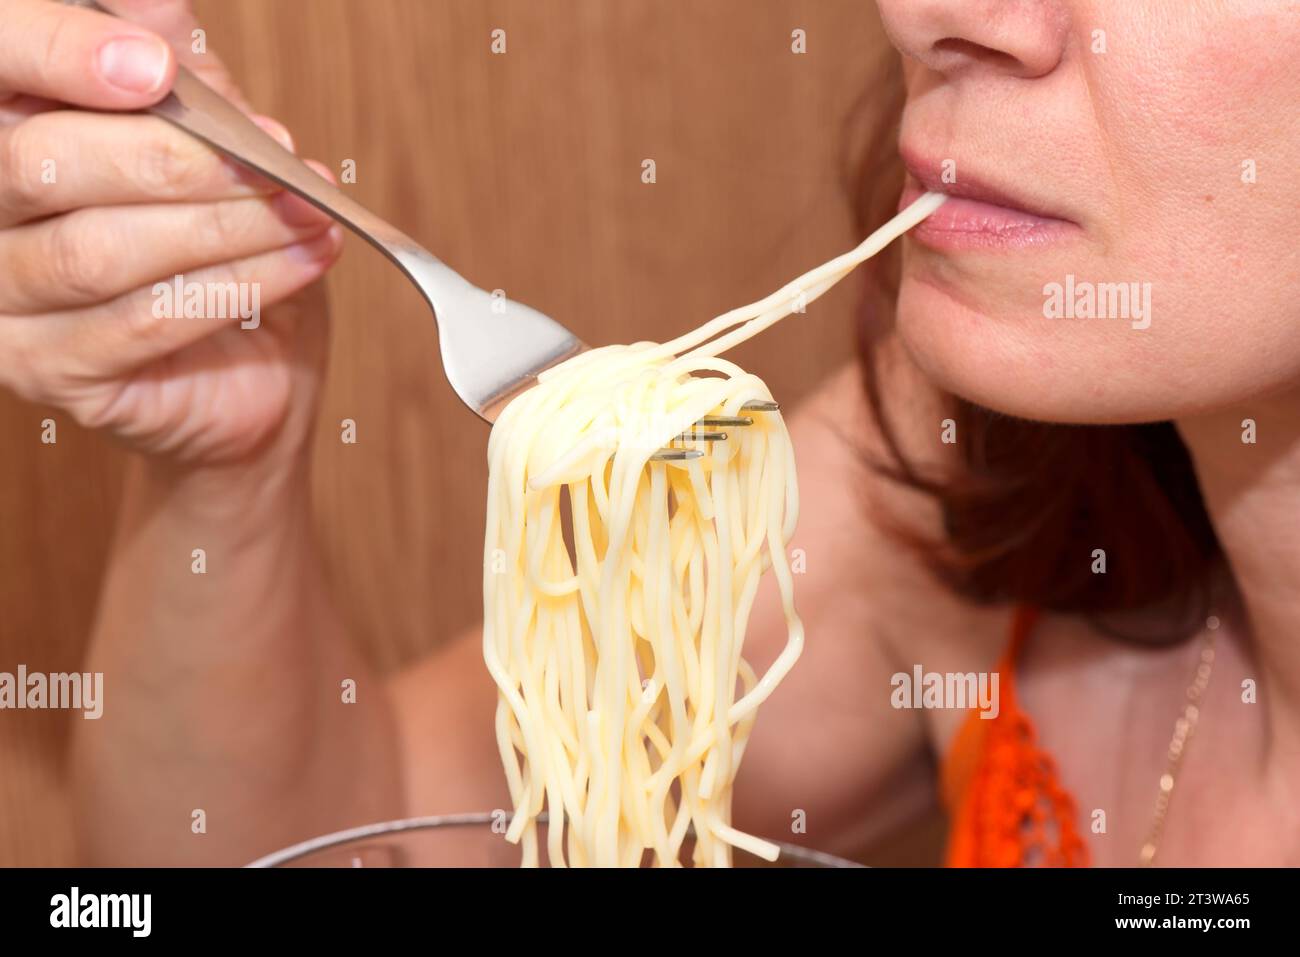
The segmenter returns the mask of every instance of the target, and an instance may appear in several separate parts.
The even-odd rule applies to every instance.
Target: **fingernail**
[[[311,241],[293,246],[289,251],[290,257],[296,261],[305,264],[314,264],[327,260],[332,257],[342,243],[342,228],[336,224],[320,236]]]
[[[169,58],[168,47],[158,38],[133,36],[119,38],[109,42],[100,49],[98,60],[99,72],[106,81],[119,88],[134,93],[154,93],[161,89],[166,76]]]
[[[255,123],[279,142],[286,149],[292,152],[295,150],[295,145],[292,137],[287,128],[277,121],[269,117],[261,115],[252,116]]]

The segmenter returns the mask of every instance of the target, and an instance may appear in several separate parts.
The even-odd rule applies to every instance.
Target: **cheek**
[[[1219,407],[1293,384],[1300,373],[1300,311],[1294,293],[1300,285],[1300,260],[1295,253],[1294,233],[1300,214],[1300,71],[1294,51],[1300,36],[1300,6],[1285,14],[1274,2],[1204,3],[1181,0],[1151,28],[1147,54],[1107,63],[1095,87],[1111,91],[1097,115],[1104,143],[1108,143],[1119,215],[1105,224],[1099,267],[1117,278],[1152,282],[1154,302],[1149,344],[1139,352],[1150,364],[1150,390],[1171,390],[1164,416],[1176,415],[1185,408]]]
[[[1193,308],[1219,315],[1234,306],[1242,311],[1295,313],[1288,297],[1278,296],[1279,279],[1293,288],[1297,265],[1291,251],[1300,203],[1300,62],[1294,52],[1300,39],[1300,5],[1261,0],[1162,0],[1158,3],[1117,5],[1115,30],[1131,42],[1113,44],[1111,53],[1086,60],[1099,140],[1110,169],[1112,200],[1098,225],[1105,257],[1118,268],[1121,263],[1160,286],[1168,310],[1180,315]]]
[[[1117,15],[1131,17],[1119,27],[1132,41],[1088,62],[1101,123],[1122,125],[1132,137],[1122,143],[1124,152],[1145,163],[1220,155],[1241,159],[1239,147],[1268,145],[1257,136],[1272,131],[1273,119],[1293,118],[1298,74],[1293,50],[1300,31],[1300,13],[1283,14],[1273,2],[1227,4],[1202,0],[1166,0],[1172,4],[1164,16],[1155,17],[1140,4],[1120,5]]]

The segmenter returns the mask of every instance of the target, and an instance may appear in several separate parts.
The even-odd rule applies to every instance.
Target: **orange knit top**
[[[942,762],[940,773],[941,797],[951,819],[945,864],[952,867],[1089,866],[1089,854],[1078,833],[1078,817],[1074,799],[1060,786],[1054,761],[1038,746],[1034,726],[1019,707],[1015,691],[1015,667],[1022,648],[1036,620],[1038,609],[1019,605],[1014,615],[1011,640],[997,666],[999,677],[999,711],[995,719],[982,719],[977,709],[970,710]]]

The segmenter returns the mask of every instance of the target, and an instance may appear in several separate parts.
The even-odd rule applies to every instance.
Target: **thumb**
[[[158,101],[168,92],[175,77],[176,59],[164,40],[149,30],[103,13],[40,0],[6,0],[0,20],[0,101],[22,94],[98,109],[117,110],[141,109]]]
[[[205,36],[194,14],[190,0],[98,0],[101,6],[119,16],[154,32],[169,44],[181,63],[196,74],[209,86],[247,112],[251,111],[225,66],[215,54],[208,51]]]

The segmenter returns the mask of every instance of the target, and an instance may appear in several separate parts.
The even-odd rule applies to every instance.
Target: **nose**
[[[1065,0],[877,0],[884,25],[892,42],[905,56],[944,76],[992,72],[1020,78],[1036,78],[1050,73],[1062,61],[1071,18]]]

